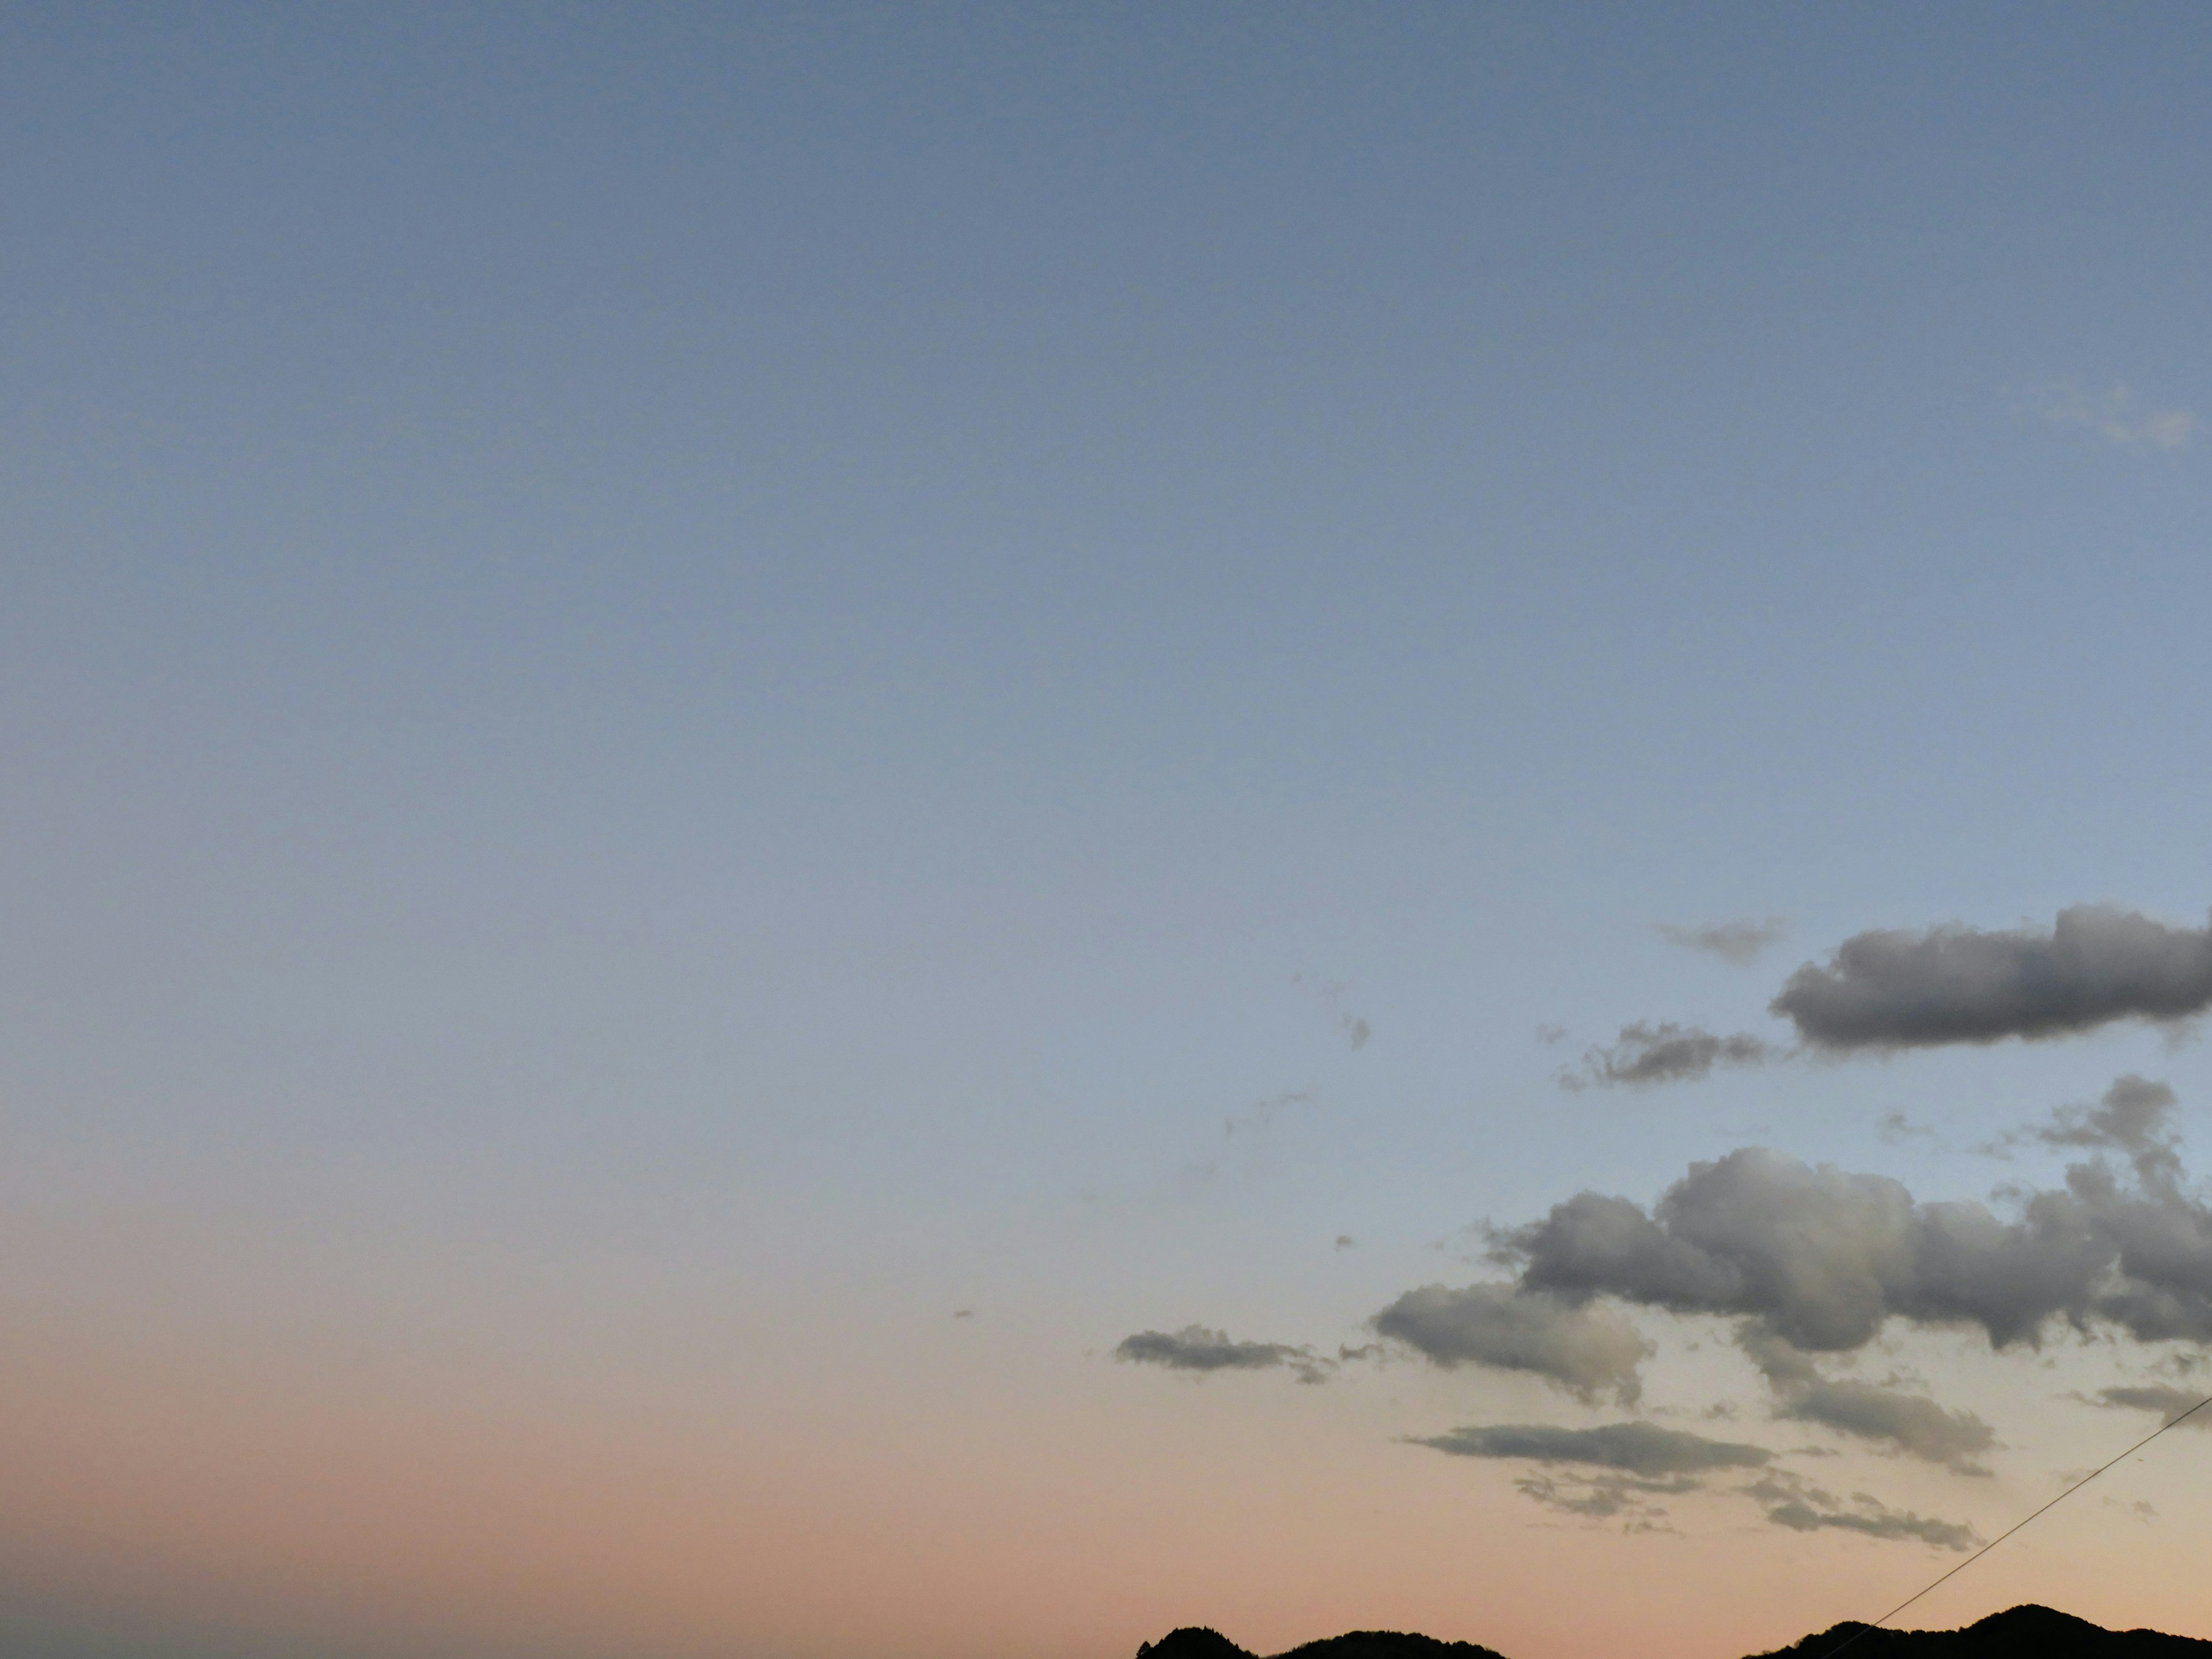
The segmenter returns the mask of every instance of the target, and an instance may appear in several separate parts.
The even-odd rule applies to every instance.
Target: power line
[[[1873,1622],[1864,1625],[1820,1657],[1833,1659],[1869,1632],[1886,1625],[1887,1621],[1973,1564],[2067,1498],[2211,1404],[2212,1396],[2208,1396],[2086,1475]]]

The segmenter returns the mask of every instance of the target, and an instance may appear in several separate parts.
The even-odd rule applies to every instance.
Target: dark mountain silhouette
[[[1492,1650],[1463,1642],[1444,1642],[1424,1635],[1389,1632],[1355,1632],[1303,1644],[1281,1656],[1278,1659],[1503,1659]],[[1157,1643],[1140,1644],[1137,1659],[1256,1659],[1254,1656],[1211,1628],[1188,1627],[1174,1631]]]
[[[2140,1629],[2116,1632],[2049,1607],[2021,1605],[1956,1631],[1898,1631],[1846,1622],[1754,1659],[1820,1659],[1849,1643],[1849,1659],[2212,1659],[2212,1642]],[[1462,1642],[1443,1642],[1424,1635],[1385,1632],[1357,1632],[1301,1645],[1274,1659],[1502,1659],[1492,1650]],[[1185,1627],[1139,1648],[1137,1659],[1258,1659],[1210,1627]]]
[[[2045,1607],[2027,1604],[1995,1614],[1960,1630],[1946,1632],[1875,1629],[1856,1623],[1841,1624],[1759,1659],[1820,1659],[1849,1639],[1849,1659],[2212,1659],[2212,1642],[2179,1637],[2145,1629],[2114,1632]]]

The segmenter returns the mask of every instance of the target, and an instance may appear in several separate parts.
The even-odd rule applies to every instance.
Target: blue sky
[[[54,1399],[109,1364],[154,1380],[204,1364],[230,1398],[315,1398],[350,1367],[368,1443],[410,1443],[415,1412],[545,1408],[620,1468],[621,1425],[658,1412],[702,1460],[777,1449],[824,1516],[890,1513],[829,1450],[873,1410],[954,1449],[963,1399],[1039,1410],[1080,1376],[1079,1433],[1119,1447],[1274,1387],[1274,1377],[1164,1378],[1105,1358],[1139,1326],[1334,1346],[1404,1287],[1468,1267],[1469,1223],[1525,1220],[1583,1187],[1649,1201],[1692,1162],[1753,1140],[1955,1198],[2057,1170],[1969,1150],[2135,1071],[2172,1083],[2185,1132],[2207,1096],[2203,1050],[2127,1025],[2071,1042],[1757,1069],[1652,1091],[1561,1091],[1559,1068],[1638,1018],[1760,1030],[1783,974],[1869,927],[2008,927],[2103,901],[2193,927],[2205,917],[2207,393],[2204,17],[2191,8],[276,8],[22,7],[0,23],[7,370],[0,383],[6,1106],[15,1316],[52,1337]],[[298,1595],[249,1527],[204,1606],[173,1587],[205,1567],[155,1518],[105,1559],[92,1498],[15,1604],[72,1629],[137,1607],[149,1653],[202,1629],[472,1654],[522,1640],[529,1596],[478,1628],[398,1567],[404,1641],[337,1567]],[[787,1586],[717,1593],[709,1567],[673,1589],[611,1570],[590,1605],[608,1633],[657,1598],[696,1615],[656,1650],[889,1652]],[[1505,1408],[1463,1373],[1395,1417],[1347,1376],[1255,1460],[1318,1433],[1374,1448]],[[1018,1620],[982,1645],[1106,1652],[1265,1595],[1227,1569],[1072,1632]],[[1776,915],[1789,939],[1750,968],[1680,950],[1654,929]],[[1603,1639],[1528,1611],[1449,1630],[1530,1659]],[[1311,1619],[1411,1624],[1435,1610],[1351,1569]],[[978,1606],[915,1590],[909,1650],[951,1652]],[[1838,1591],[1764,1609],[1747,1643],[1866,1610]],[[2003,1428],[2026,1472],[2057,1465],[2027,1407]],[[1116,1477],[1085,1463],[1062,1489],[1100,1502]],[[1044,1577],[1089,1607],[1074,1547]],[[1481,1534],[1524,1547],[1510,1492]],[[1987,1534],[2029,1486],[1973,1501]],[[241,1514],[290,1514],[279,1478]],[[52,1431],[35,1388],[14,1433]],[[727,1535],[784,1524],[765,1498]],[[1941,1135],[1882,1138],[1894,1110]]]

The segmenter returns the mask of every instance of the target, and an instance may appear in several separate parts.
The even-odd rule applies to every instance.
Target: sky
[[[0,14],[0,1638],[25,1659],[1111,1659],[1189,1623],[1266,1653],[1352,1628],[1414,1628],[1528,1659],[1729,1659],[1891,1607],[2212,1387],[2210,771],[2191,760],[2209,699],[2212,18],[2195,6],[275,6],[20,4]],[[2212,1437],[2185,1425],[1918,1603],[1903,1622],[1950,1627],[2021,1601],[2212,1638],[2200,1568]]]

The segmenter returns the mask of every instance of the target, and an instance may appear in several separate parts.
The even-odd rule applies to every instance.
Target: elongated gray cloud
[[[1776,1390],[1784,1418],[1816,1424],[1850,1436],[1884,1444],[1965,1475],[1986,1476],[1990,1472],[1974,1459],[1995,1445],[1994,1431],[1974,1413],[1948,1410],[1932,1399],[1887,1384],[1827,1377],[1809,1358],[1771,1333],[1755,1327],[1741,1334],[1742,1346]]]
[[[1540,1505],[1570,1516],[1618,1522],[1626,1531],[1640,1532],[1662,1530],[1667,1508],[1653,1501],[1655,1498],[1705,1491],[1705,1482],[1688,1475],[1650,1480],[1606,1470],[1592,1474],[1573,1470],[1526,1474],[1514,1480],[1515,1490]]]
[[[2172,1186],[2129,1187],[2100,1159],[2071,1166],[2064,1188],[2026,1194],[2017,1219],[2004,1219],[1976,1201],[1917,1202],[1901,1183],[1886,1176],[1811,1167],[1778,1152],[1751,1146],[1692,1167],[1650,1212],[1626,1199],[1584,1192],[1555,1206],[1543,1220],[1495,1236],[1498,1258],[1523,1264],[1519,1286],[1576,1303],[1602,1296],[1680,1312],[1749,1316],[1796,1347],[1818,1353],[1860,1347],[1892,1316],[1925,1325],[1980,1327],[1995,1347],[2036,1341],[2051,1322],[2117,1326],[2140,1340],[2212,1340],[2212,1212]]]
[[[1790,925],[1784,917],[1768,917],[1762,920],[1739,920],[1691,928],[1662,923],[1656,925],[1656,931],[1669,942],[1683,947],[1712,954],[1737,965],[1747,965],[1789,935]]]
[[[1981,1541],[1971,1527],[1891,1508],[1867,1492],[1853,1493],[1847,1501],[1797,1477],[1776,1470],[1741,1491],[1765,1505],[1770,1523],[1799,1532],[1840,1528],[1877,1539],[1917,1541],[1960,1553]]]
[[[2161,1385],[2110,1386],[2100,1390],[2095,1403],[2111,1408],[2154,1412],[2169,1422],[2200,1406],[2205,1395]],[[2183,1427],[2212,1429],[2212,1407],[2207,1407],[2190,1417]]]
[[[1789,976],[1770,1011],[1793,1022],[1803,1043],[1833,1053],[2055,1038],[2129,1018],[2166,1023],[2196,1015],[2212,1006],[2212,928],[2174,927],[2125,909],[2079,905],[2059,912],[2051,930],[1981,931],[1954,924],[1920,932],[1879,930],[1846,939],[1826,965],[1808,964]]]
[[[1372,1318],[1377,1334],[1405,1344],[1437,1364],[1450,1368],[1465,1363],[1535,1374],[1587,1401],[1607,1391],[1623,1404],[1633,1403],[1641,1391],[1638,1367],[1651,1347],[1628,1321],[1611,1309],[1577,1304],[1540,1293],[1522,1293],[1511,1284],[1496,1283],[1454,1289],[1434,1284],[1407,1291]]]
[[[1144,1331],[1125,1338],[1113,1351],[1115,1360],[1151,1364],[1201,1375],[1224,1370],[1248,1370],[1286,1368],[1297,1370],[1302,1382],[1322,1382],[1332,1365],[1305,1346],[1231,1340],[1225,1332],[1193,1324],[1172,1333]]]
[[[1458,1456],[1592,1466],[1644,1477],[1681,1476],[1723,1468],[1763,1467],[1774,1455],[1753,1444],[1720,1441],[1639,1420],[1580,1429],[1543,1425],[1467,1425],[1438,1436],[1414,1438],[1410,1442]]]
[[[1703,1079],[1718,1066],[1736,1066],[1761,1064],[1773,1056],[1773,1049],[1762,1039],[1749,1034],[1719,1035],[1700,1028],[1668,1022],[1638,1022],[1622,1028],[1614,1044],[1587,1049],[1579,1067],[1561,1072],[1559,1084],[1569,1089],[1625,1085],[1636,1086]]]

